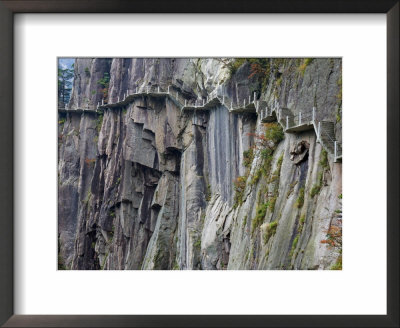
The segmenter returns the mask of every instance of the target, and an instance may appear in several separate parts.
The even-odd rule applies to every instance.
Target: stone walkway
[[[256,95],[250,96],[249,99],[244,99],[235,104],[233,100],[224,95],[219,94],[215,91],[205,99],[200,99],[189,101],[182,96],[170,87],[163,91],[160,87],[150,86],[139,89],[137,87],[134,91],[128,90],[124,93],[122,99],[117,98],[113,103],[106,104],[102,103],[98,103],[97,108],[68,109],[62,108],[57,109],[61,113],[96,114],[105,110],[109,109],[125,107],[136,99],[144,97],[161,98],[167,97],[172,101],[183,111],[208,111],[220,105],[224,106],[232,113],[254,113],[258,115],[261,122],[279,122],[285,133],[295,133],[310,130],[314,130],[317,137],[317,141],[333,156],[335,162],[342,162],[342,145],[335,139],[334,123],[327,121],[317,121],[315,108],[306,112],[299,112],[296,116],[287,108],[280,108],[276,101],[272,108],[268,108],[267,103],[263,101],[256,100]]]

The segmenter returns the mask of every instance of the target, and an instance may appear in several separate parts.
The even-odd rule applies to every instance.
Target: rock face
[[[290,153],[291,157],[290,158],[293,162],[293,163],[297,165],[303,161],[307,159],[309,148],[310,146],[308,142],[304,140],[302,140],[295,145],[293,149]]]
[[[59,113],[59,210],[58,214],[59,268],[76,270],[119,269],[319,269],[338,268],[341,263],[341,163],[334,163],[334,157],[321,146],[313,130],[288,134],[269,144],[262,141],[266,130],[277,128],[279,123],[265,126],[256,113],[231,113],[223,104],[206,111],[182,111],[179,105],[168,97],[138,96],[127,105],[97,113],[72,111],[76,109],[95,108],[98,103],[116,103],[127,91],[130,95],[138,88],[152,86],[169,87],[186,100],[203,99],[222,92],[238,103],[254,95],[272,106],[287,108],[295,115],[316,106],[319,120],[335,122],[336,139],[341,141],[341,101],[337,99],[341,91],[341,59],[315,59],[307,64],[297,59],[270,60],[271,69],[263,83],[248,61],[230,73],[228,61],[216,59],[76,59],[74,85],[67,113]]]

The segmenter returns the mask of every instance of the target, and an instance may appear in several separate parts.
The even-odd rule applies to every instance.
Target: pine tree
[[[64,107],[67,102],[69,101],[72,88],[72,79],[74,76],[74,70],[73,65],[71,69],[67,68],[64,69],[59,67],[58,70],[58,100],[59,106]]]

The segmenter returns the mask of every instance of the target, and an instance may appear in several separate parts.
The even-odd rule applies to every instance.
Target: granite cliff
[[[177,59],[85,58],[76,59],[72,95],[67,108],[59,110],[58,218],[59,268],[84,270],[103,269],[341,269],[341,240],[342,164],[336,148],[341,142],[341,59],[335,59]],[[300,125],[305,121],[314,123],[291,131],[288,127]]]

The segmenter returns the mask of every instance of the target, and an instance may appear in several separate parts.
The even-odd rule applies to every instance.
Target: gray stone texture
[[[322,243],[331,224],[341,225],[341,163],[336,163],[329,153],[326,167],[321,166],[322,148],[313,130],[285,135],[272,155],[270,176],[261,176],[255,183],[253,178],[262,164],[261,149],[256,147],[254,158],[248,169],[243,164],[243,152],[260,142],[255,135],[263,133],[265,128],[255,113],[233,114],[221,105],[207,111],[182,112],[176,104],[167,98],[155,98],[144,96],[122,108],[106,109],[102,115],[70,113],[60,114],[59,133],[59,158],[58,219],[59,257],[67,269],[83,270],[182,269],[329,269],[336,261],[340,251]],[[317,108],[317,119],[335,122],[336,139],[341,140],[341,121],[336,117],[342,112],[339,97],[341,78],[341,59],[314,59],[301,74],[298,68],[300,61],[294,58],[276,66],[263,90],[256,77],[249,78],[251,66],[246,62],[231,76],[224,62],[218,59],[158,59],[77,59],[75,63],[75,77],[69,109],[95,107],[105,96],[98,81],[107,73],[110,77],[106,102],[113,103],[126,92],[151,85],[173,90],[189,100],[205,98],[222,90],[235,102],[253,96],[254,92],[271,107],[277,103],[295,114]],[[233,180],[244,175],[249,171],[242,204],[235,204]],[[276,197],[275,207],[268,207],[260,226],[252,228],[258,204],[271,199],[272,195]],[[303,141],[309,148],[297,154],[298,160],[291,159],[291,152]],[[277,222],[276,230],[269,238],[265,238],[271,222]],[[280,155],[282,159],[279,176],[272,179]],[[319,192],[311,197],[311,190],[316,185],[320,186]],[[297,200],[304,191],[303,205],[297,206]]]

